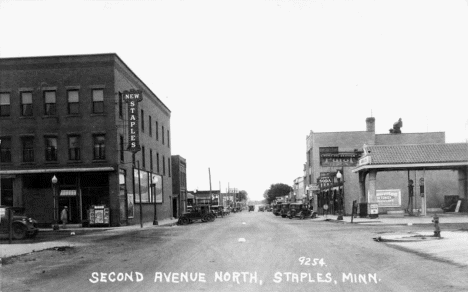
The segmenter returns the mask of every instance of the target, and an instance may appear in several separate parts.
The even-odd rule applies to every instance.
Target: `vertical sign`
[[[138,111],[138,102],[142,101],[143,97],[141,90],[136,90],[132,89],[128,91],[127,90],[123,92],[123,98],[126,103],[128,103],[128,116],[129,122],[128,120],[129,132],[129,140],[128,149],[134,153],[140,151],[139,138],[139,134]]]

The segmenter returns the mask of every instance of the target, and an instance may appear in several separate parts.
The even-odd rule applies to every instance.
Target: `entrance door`
[[[60,221],[60,215],[65,205],[66,206],[68,207],[68,219],[69,223],[80,223],[80,216],[76,196],[60,196],[59,199],[59,205],[58,214],[59,212],[58,218]]]

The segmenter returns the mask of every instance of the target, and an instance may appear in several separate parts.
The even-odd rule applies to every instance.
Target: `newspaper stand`
[[[92,226],[104,226],[102,225],[108,226],[110,225],[109,216],[109,208],[102,205],[92,205],[88,211],[89,225]]]

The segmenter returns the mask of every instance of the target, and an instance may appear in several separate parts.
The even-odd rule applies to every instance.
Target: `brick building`
[[[366,131],[336,132],[326,132],[316,133],[312,131],[306,138],[307,148],[306,154],[307,158],[305,176],[305,186],[309,187],[313,206],[319,213],[324,212],[323,205],[328,204],[328,212],[336,213],[338,211],[343,210],[345,214],[350,214],[352,210],[352,203],[355,199],[357,203],[363,200],[362,189],[359,182],[359,175],[353,172],[363,152],[364,145],[397,145],[420,144],[445,144],[445,132],[411,133],[401,133],[375,134],[375,118],[366,118]],[[428,197],[427,208],[439,208],[444,202],[444,195],[456,195],[458,191],[458,173],[452,169],[424,171],[416,170],[409,171],[400,169],[389,172],[382,172],[377,179],[376,188],[381,191],[386,190],[396,191],[400,196],[399,204],[394,206],[379,208],[379,213],[385,213],[391,211],[402,211],[408,207],[408,183],[409,179],[417,182],[424,174],[428,192],[432,193]],[[416,195],[413,207],[416,209],[421,208],[421,198]],[[370,186],[367,181],[366,188]]]
[[[145,221],[161,220],[172,216],[172,198],[170,127],[170,111],[158,98],[116,54],[82,55],[12,58],[0,58],[0,145],[1,204],[25,207],[28,214],[44,225],[55,222],[54,214],[66,204],[70,210],[70,222],[81,223],[88,219],[87,209],[94,205],[105,205],[110,209],[109,224],[113,226],[138,224],[141,218]],[[127,150],[129,124],[126,104],[123,100],[122,92],[133,89],[142,90],[143,100],[139,103],[138,116],[139,139],[141,150],[135,154],[136,165],[140,166],[140,187],[133,188],[132,165],[132,153]],[[56,184],[51,183],[54,176],[58,179]],[[157,218],[153,218],[155,207],[157,211]],[[136,175],[135,184],[139,181]]]

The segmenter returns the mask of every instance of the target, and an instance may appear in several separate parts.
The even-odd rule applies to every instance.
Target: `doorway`
[[[174,218],[178,218],[178,209],[177,198],[173,198],[173,205],[172,203],[173,211],[173,216]]]

